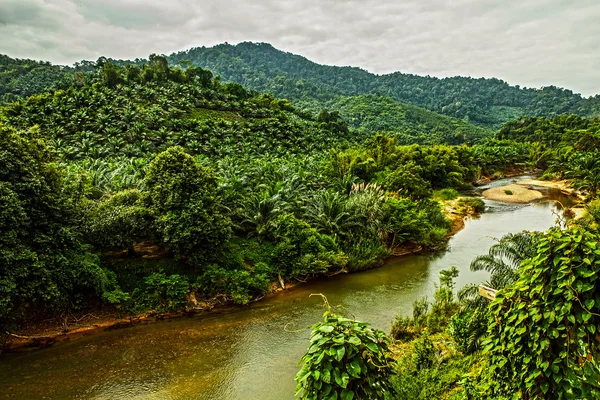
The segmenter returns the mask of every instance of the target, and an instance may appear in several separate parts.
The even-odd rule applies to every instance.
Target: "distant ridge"
[[[441,78],[408,74],[398,72],[382,75],[373,74],[360,68],[320,65],[301,56],[279,50],[267,43],[244,42],[236,45],[222,44],[211,47],[199,47],[172,54],[168,57],[172,64],[187,59],[220,75],[226,80],[236,82],[257,90],[270,92],[279,97],[285,97],[309,106],[333,100],[340,96],[354,96],[364,94],[377,94],[460,119],[464,119],[482,126],[497,128],[506,122],[522,115],[553,117],[562,114],[574,114],[585,117],[597,116],[600,112],[600,94],[586,99],[571,90],[550,86],[539,89],[523,88],[511,85],[499,79],[459,77]]]

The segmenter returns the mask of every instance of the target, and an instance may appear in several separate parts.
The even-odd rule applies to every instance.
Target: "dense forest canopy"
[[[323,104],[347,96],[357,96],[363,94],[376,94],[460,119],[465,119],[483,126],[497,128],[503,123],[522,115],[553,117],[560,114],[576,114],[582,116],[596,116],[600,111],[600,95],[587,99],[569,90],[551,86],[538,89],[511,86],[502,80],[464,77],[439,78],[427,76],[426,77],[398,72],[384,75],[375,75],[359,68],[319,65],[301,56],[281,51],[268,44],[247,42],[236,45],[223,44],[212,47],[200,47],[169,55],[169,60],[174,63],[180,60],[188,60],[221,75],[224,79],[234,81],[255,89],[268,92],[311,106],[317,102]]]
[[[359,68],[318,65],[303,57],[278,50],[268,44],[247,42],[236,45],[223,44],[208,48],[201,47],[171,54],[166,58],[171,66],[193,64],[210,70],[225,82],[236,82],[248,88],[294,101],[296,107],[316,113],[326,108],[340,112],[354,127],[369,134],[384,131],[399,133],[400,142],[442,143],[444,139],[452,143],[461,136],[472,143],[508,121],[523,115],[549,117],[565,114],[573,114],[585,117],[596,117],[600,111],[600,96],[585,98],[569,90],[551,86],[539,89],[521,88],[497,79],[459,77],[445,78],[425,77],[398,72],[385,75],[375,75]],[[7,102],[43,91],[69,87],[73,84],[81,84],[87,74],[91,74],[98,63],[83,61],[71,67],[57,66],[31,60],[16,60],[3,55],[0,59],[0,101]],[[108,60],[120,66],[140,66],[151,61],[146,59],[124,60]],[[405,116],[399,120],[398,111]]]
[[[69,232],[69,250],[64,257],[71,258],[74,270],[96,271],[85,283],[98,291],[94,301],[124,304],[132,310],[148,307],[169,309],[181,304],[181,294],[192,290],[205,297],[226,294],[227,299],[244,303],[268,290],[269,282],[283,282],[321,274],[362,269],[378,263],[405,243],[434,249],[444,245],[450,226],[444,215],[435,190],[467,187],[481,177],[516,170],[542,168],[548,177],[569,177],[593,198],[600,189],[599,122],[572,115],[552,118],[524,117],[504,125],[495,138],[487,138],[486,131],[461,121],[372,94],[336,99],[336,108],[313,113],[297,109],[291,102],[232,83],[223,83],[220,77],[187,61],[171,67],[165,57],[152,55],[147,60],[118,64],[101,57],[96,63],[75,66],[82,70],[62,78],[51,91],[34,94],[1,107],[3,160],[16,160],[31,170],[54,171],[51,178],[35,178],[47,192],[65,199],[59,200],[24,190],[28,176],[4,167],[3,183],[7,198],[20,199],[3,205],[7,225],[16,217],[27,221],[44,207],[30,207],[32,201],[64,207],[48,206],[58,215],[69,215],[56,220],[49,217],[56,232]],[[15,231],[8,253],[3,253],[7,264],[19,257],[14,248],[26,248],[57,292],[57,301],[47,304],[46,309],[81,307],[91,299],[62,302],[79,291],[50,259],[40,258],[47,250],[35,243],[37,233]],[[19,267],[5,276],[3,290],[10,300],[0,311],[0,319],[13,321],[48,295],[35,284],[25,296],[17,290],[19,280],[38,279]],[[23,74],[54,67],[18,59],[13,65],[29,65]],[[182,290],[169,299],[159,296],[162,285],[174,285]],[[165,260],[150,263],[143,256],[149,247]],[[463,210],[480,208],[479,204],[461,202]],[[125,250],[124,260],[107,256]],[[11,153],[21,147],[25,149],[17,157]]]

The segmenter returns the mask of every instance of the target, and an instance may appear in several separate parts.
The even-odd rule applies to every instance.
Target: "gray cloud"
[[[71,63],[84,59],[96,59],[102,55],[118,58],[146,57],[150,53],[168,53],[193,47],[227,42],[254,41],[268,42],[283,50],[301,54],[319,63],[359,66],[376,73],[401,72],[444,77],[451,75],[497,77],[522,86],[539,87],[554,84],[588,95],[600,93],[600,23],[600,4],[595,0],[378,0],[274,0],[252,1],[226,0],[0,0],[0,52],[14,57],[42,59],[58,63]]]

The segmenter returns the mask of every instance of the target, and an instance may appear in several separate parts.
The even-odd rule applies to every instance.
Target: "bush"
[[[329,310],[324,315],[324,321],[313,325],[309,350],[302,358],[303,366],[296,376],[297,386],[296,394],[300,393],[303,400],[314,400],[327,398],[338,399],[393,399],[394,391],[389,381],[394,360],[390,356],[388,346],[389,340],[383,331],[371,328],[370,324],[332,314]]]
[[[348,258],[347,270],[352,271],[357,271],[373,267],[381,264],[389,254],[388,250],[383,244],[380,238],[375,235],[365,235],[367,234],[356,237],[352,237],[350,241],[344,244],[344,252]]]
[[[452,188],[445,188],[438,191],[434,192],[434,198],[440,199],[443,200],[452,200],[456,199],[460,195],[458,191],[456,189]]]
[[[597,288],[600,274],[599,235],[576,228],[562,230],[558,227],[550,230],[539,239],[536,255],[522,262],[518,281],[499,291],[491,307],[488,325],[488,337],[483,344],[484,350],[490,355],[489,373],[496,378],[490,388],[497,393],[520,393],[530,398],[600,398],[600,344],[597,337],[600,324],[600,306]]]
[[[342,269],[348,262],[347,258],[340,250],[334,239],[330,236],[318,233],[316,229],[312,228],[305,222],[300,220],[290,213],[280,217],[277,222],[278,227],[275,233],[276,244],[273,254],[273,260],[281,277],[288,278],[305,277]]]
[[[457,346],[463,353],[468,354],[473,352],[479,349],[480,339],[487,331],[487,314],[479,310],[463,309],[453,315],[450,319],[447,330],[448,333],[457,344]]]
[[[267,291],[272,280],[273,271],[267,264],[258,262],[253,268],[247,268],[242,265],[237,268],[232,270],[228,270],[216,265],[209,265],[206,270],[198,279],[196,283],[197,290],[205,297],[212,297],[223,294],[228,296],[235,304],[245,304],[257,297],[263,294]]]
[[[464,197],[458,200],[457,204],[459,211],[468,214],[477,214],[481,213],[485,211],[485,205],[484,201],[480,198],[472,197]]]
[[[504,192],[506,195],[513,195],[513,194],[512,190],[505,189]]]
[[[397,316],[393,323],[391,333],[393,338],[401,340],[406,340],[412,338],[426,329],[432,333],[440,332],[447,322],[449,318],[456,310],[459,305],[455,302],[453,292],[454,284],[453,280],[458,276],[458,271],[455,266],[450,269],[441,271],[440,274],[440,286],[436,285],[436,290],[434,294],[434,301],[431,305],[431,311],[429,311],[430,303],[424,298],[413,301],[413,317],[411,318]]]
[[[132,307],[135,312],[142,312],[148,310],[153,310],[161,312],[169,312],[178,311],[187,304],[187,296],[190,291],[190,285],[186,277],[176,274],[167,276],[164,272],[158,272],[147,276],[144,280],[143,286],[134,290],[132,297],[133,303]]]
[[[86,238],[89,242],[100,248],[107,247],[132,248],[135,240],[149,236],[151,223],[148,211],[143,202],[142,194],[137,188],[116,193],[96,203],[86,216],[86,222],[84,227]]]
[[[433,366],[437,359],[437,352],[433,343],[427,335],[424,335],[419,338],[413,342],[413,362],[417,370],[429,368]]]
[[[452,341],[442,335],[424,336],[414,340],[397,362],[396,373],[391,380],[396,392],[396,399],[401,400],[458,399],[462,400],[479,399],[479,397],[465,397],[455,389],[470,369],[476,358],[462,356],[454,350]]]

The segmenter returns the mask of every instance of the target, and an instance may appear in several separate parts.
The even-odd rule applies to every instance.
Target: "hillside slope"
[[[315,101],[328,101],[340,96],[351,96],[370,93],[383,95],[453,117],[462,119],[466,117],[471,121],[487,127],[497,128],[503,123],[521,115],[542,116],[553,116],[561,114],[576,114],[580,116],[594,116],[600,112],[600,96],[586,99],[570,90],[550,86],[541,89],[521,88],[497,79],[458,77],[445,78],[425,77],[397,72],[385,75],[375,75],[359,68],[319,65],[301,56],[281,51],[266,43],[252,43],[247,42],[236,45],[222,44],[210,48],[200,47],[169,55],[169,59],[173,64],[185,59],[221,75],[226,80],[234,81],[257,90],[270,92],[278,96],[309,104]]]
[[[315,116],[325,109],[341,112],[344,117],[352,119],[356,141],[378,132],[385,131],[396,136],[403,143],[437,144],[442,143],[473,143],[482,138],[491,136],[492,131],[472,125],[466,121],[448,117],[413,105],[402,103],[389,97],[369,95],[354,97],[341,95],[337,92],[315,84],[303,84],[279,77],[264,76],[262,84],[255,84],[252,88],[259,91],[275,93],[279,97],[289,94],[288,98],[293,98],[296,105],[309,111]],[[72,67],[58,66],[45,62],[0,56],[0,103],[7,103],[46,91],[67,90],[72,87],[83,87],[90,84],[98,71],[100,64],[109,61],[133,71],[134,66],[140,67],[152,61],[147,60],[108,60],[101,58],[96,62],[85,62],[77,63]],[[226,63],[232,74],[260,74],[259,70],[251,71],[248,66]],[[291,93],[287,90],[272,90],[273,86],[285,81],[292,84],[295,92]],[[185,69],[190,65],[189,60],[172,60],[171,64],[182,64]],[[284,84],[283,88],[292,87]],[[310,114],[303,113],[307,118]]]

